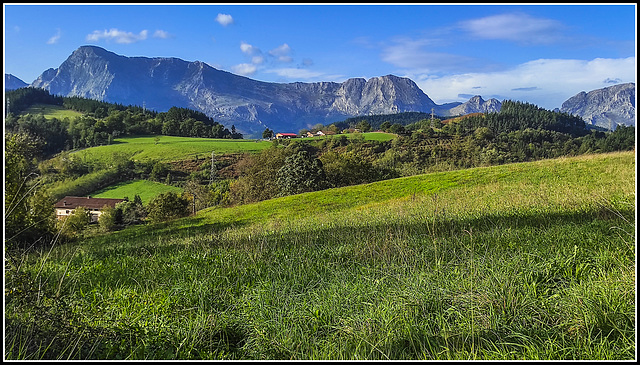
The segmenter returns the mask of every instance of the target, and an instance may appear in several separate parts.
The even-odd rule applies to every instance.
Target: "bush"
[[[148,217],[153,221],[165,221],[182,217],[188,216],[190,212],[189,205],[190,207],[191,200],[183,194],[181,195],[171,191],[160,194],[151,200],[148,207]]]

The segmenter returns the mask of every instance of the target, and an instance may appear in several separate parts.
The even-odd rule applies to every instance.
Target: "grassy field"
[[[285,197],[238,207],[207,209],[187,218],[164,224],[139,226],[32,253],[6,270],[5,347],[6,359],[196,359],[473,360],[581,360],[631,360],[635,358],[635,154],[631,152],[576,157],[431,174]]]
[[[210,157],[213,150],[217,154],[252,152],[258,152],[271,146],[271,142],[267,141],[196,138],[168,136],[159,136],[157,144],[154,136],[147,136],[143,137],[134,137],[118,138],[114,140],[114,144],[94,147],[74,152],[87,160],[101,160],[110,158],[114,152],[121,153],[139,160],[159,160],[168,162],[196,158],[205,159]]]
[[[56,118],[60,120],[67,118],[71,119],[77,117],[82,116],[83,114],[63,107],[49,104],[34,104],[20,114],[42,114],[48,119]]]
[[[86,160],[100,161],[111,158],[114,153],[121,153],[139,160],[157,159],[168,162],[196,158],[205,159],[210,157],[212,150],[217,154],[250,153],[259,152],[271,146],[272,142],[264,140],[240,140],[199,138],[166,136],[158,136],[160,140],[156,141],[155,136],[140,136],[136,137],[117,138],[112,145],[98,146],[74,152]],[[367,140],[385,141],[396,137],[392,134],[372,132],[360,134]],[[330,136],[316,137],[301,140],[315,141],[324,138],[333,138]],[[354,135],[346,135],[351,139]]]
[[[136,194],[139,195],[144,205],[148,204],[152,198],[162,193],[169,191],[180,193],[184,190],[181,188],[164,184],[157,182],[145,180],[136,180],[134,181],[129,181],[117,184],[93,193],[91,195],[92,197],[99,198],[112,198],[121,199],[128,196],[131,201]]]

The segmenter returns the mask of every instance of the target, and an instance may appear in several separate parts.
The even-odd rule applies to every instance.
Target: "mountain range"
[[[434,113],[440,116],[450,116],[481,112],[499,111],[502,103],[496,99],[483,100],[481,96],[475,96],[465,103],[436,104],[410,79],[391,75],[369,78],[352,78],[343,82],[287,83],[262,82],[216,69],[200,61],[190,62],[175,58],[126,57],[95,46],[82,46],[73,52],[59,67],[46,70],[28,86],[43,88],[56,95],[82,97],[127,105],[137,105],[157,111],[166,111],[172,106],[189,108],[200,111],[229,128],[233,125],[246,136],[259,136],[266,127],[278,132],[294,132],[320,123],[325,125],[356,116],[397,113],[411,111]],[[586,96],[562,107],[573,113],[590,112],[594,117],[592,124],[602,126],[604,117],[616,115],[615,123],[635,125],[635,83],[632,88],[623,89],[634,94],[631,99],[624,97],[621,103],[608,103],[605,108],[615,108],[616,111],[578,104],[600,102],[616,93],[608,93],[598,98]],[[5,88],[19,86],[22,81],[10,75],[5,75]]]

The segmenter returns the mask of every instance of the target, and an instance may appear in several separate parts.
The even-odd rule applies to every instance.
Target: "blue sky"
[[[473,96],[526,101],[548,109],[560,107],[563,101],[577,93],[636,80],[636,7],[635,3],[567,5],[536,4],[528,5],[432,5],[428,4],[314,5],[167,4],[149,5],[32,5],[4,3],[4,70],[30,84],[47,68],[56,68],[77,48],[84,45],[96,45],[124,56],[175,57],[190,61],[202,61],[213,67],[257,80],[280,83],[329,81],[340,82],[356,77],[368,78],[391,74],[412,79],[436,104],[467,100]]]

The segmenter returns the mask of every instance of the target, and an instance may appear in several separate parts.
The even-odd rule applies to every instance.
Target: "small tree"
[[[366,133],[364,132],[368,132],[371,130],[371,126],[368,121],[364,120],[361,120],[356,126],[357,129],[361,132]]]
[[[98,219],[98,224],[101,230],[105,232],[111,231],[117,226],[117,222],[121,220],[119,216],[122,213],[117,209],[105,206],[102,210],[101,214]]]
[[[184,195],[179,195],[175,192],[169,191],[170,192],[161,193],[150,201],[148,208],[148,217],[154,221],[165,221],[182,217],[188,216],[190,212],[189,208],[190,204],[190,199]]]
[[[142,223],[147,214],[146,210],[139,195],[136,194],[133,201],[125,201],[117,204],[116,208],[120,213],[118,217],[121,223],[125,225],[130,225]]]
[[[61,233],[68,237],[78,236],[90,223],[91,219],[90,212],[86,208],[82,207],[76,207],[72,213],[63,220],[59,222]]]
[[[262,136],[263,139],[268,139],[273,138],[274,134],[273,130],[271,130],[268,128],[267,128],[263,131]]]
[[[328,187],[328,185],[322,163],[318,158],[312,158],[307,151],[301,151],[296,154],[290,156],[285,159],[284,164],[277,172],[277,184],[280,190],[281,195],[287,195],[320,190]]]

